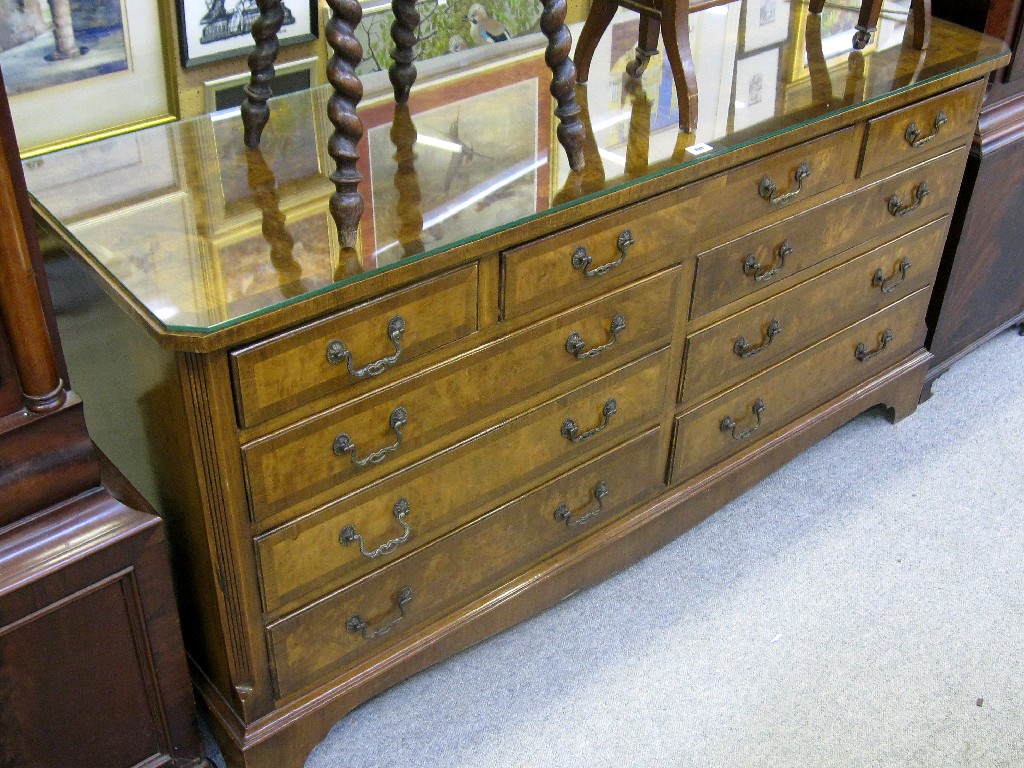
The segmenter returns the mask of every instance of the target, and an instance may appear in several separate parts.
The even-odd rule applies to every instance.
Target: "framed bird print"
[[[495,53],[510,46],[501,45],[528,34],[539,32],[539,22],[542,6],[537,0],[422,0],[416,4],[421,20],[418,30],[419,39],[414,49],[418,62],[472,49],[479,50],[490,49]],[[374,1],[364,7],[363,17],[355,32],[363,47],[363,59],[356,72],[361,75],[384,70],[390,66],[392,43],[389,30],[394,19],[389,3],[381,3]],[[324,9],[325,19],[330,17],[330,10]]]
[[[252,25],[260,15],[256,0],[177,0],[180,50],[182,66],[186,68],[223,59],[248,55],[254,44],[251,33]],[[281,45],[316,39],[318,31],[316,9],[318,0],[282,0],[281,4],[284,18],[278,37]]]

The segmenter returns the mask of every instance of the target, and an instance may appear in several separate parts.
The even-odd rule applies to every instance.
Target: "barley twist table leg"
[[[336,170],[329,175],[337,191],[331,196],[329,206],[337,227],[342,247],[351,249],[356,243],[359,221],[363,211],[363,201],[357,187],[362,177],[356,166],[358,159],[357,145],[363,133],[363,126],[355,109],[363,94],[362,83],[354,71],[362,57],[362,46],[353,34],[362,16],[362,8],[357,0],[327,0],[333,15],[326,25],[326,40],[333,52],[327,67],[327,78],[335,90],[328,102],[328,116],[335,128],[328,144],[328,151],[336,164]]]
[[[255,46],[248,59],[251,76],[250,82],[244,89],[246,97],[241,106],[245,145],[250,148],[259,147],[262,132],[268,122],[270,113],[267,101],[272,94],[269,84],[275,74],[274,65],[279,49],[278,33],[284,20],[284,12],[280,0],[257,0],[260,15],[253,24],[251,32],[255,42]]]
[[[556,102],[555,114],[559,120],[557,136],[568,156],[570,166],[575,172],[584,168],[583,145],[585,130],[579,115],[580,108],[575,99],[575,68],[568,55],[573,41],[564,21],[566,14],[566,0],[542,0],[543,10],[540,19],[540,26],[548,41],[544,59],[552,72],[550,91]]]

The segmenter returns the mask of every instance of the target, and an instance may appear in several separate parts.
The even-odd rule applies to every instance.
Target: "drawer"
[[[692,246],[696,236],[702,191],[720,182],[716,179],[700,182],[502,253],[502,317],[511,320],[543,306],[555,309],[568,303],[599,295],[615,285],[650,273],[694,254]]]
[[[978,81],[928,99],[869,121],[861,174],[866,175],[886,166],[906,160],[930,150],[932,146],[973,135],[977,126],[978,112],[987,81]]]
[[[922,346],[926,330],[924,318],[930,291],[924,288],[880,312],[865,319],[701,406],[676,418],[672,476],[672,483],[685,480],[728,456],[753,444],[799,416],[810,411],[854,385],[882,371]]]
[[[416,370],[410,364],[418,357],[474,332],[478,326],[478,267],[474,264],[440,276],[233,352],[231,358],[240,423],[248,427],[322,396],[343,392],[361,382],[386,382]]]
[[[965,150],[957,149],[910,169],[701,254],[698,258],[690,318],[695,319],[741,298],[762,291],[767,295],[775,291],[777,284],[830,257],[878,235],[895,236],[949,211],[955,201],[966,157]],[[919,209],[902,216],[893,216],[887,211],[888,200],[893,193],[910,195],[919,181],[927,182],[929,192]]]
[[[256,539],[266,610],[272,611],[312,590],[345,583],[401,556],[471,519],[482,509],[503,502],[520,490],[631,435],[659,419],[661,400],[650,393],[663,393],[669,356],[664,350],[497,427],[335,504],[326,507]],[[339,540],[348,525],[363,538],[363,549],[372,554],[381,544],[404,536],[406,524],[410,531],[407,539],[372,558],[364,555],[357,541],[344,545]],[[608,425],[588,438],[574,443],[562,433],[568,418],[578,424],[581,433]],[[396,508],[404,498],[410,510],[400,518]],[[605,416],[607,402],[613,401],[615,413]]]
[[[694,254],[699,241],[713,240],[727,229],[787,207],[798,206],[810,196],[854,179],[858,155],[855,129],[849,128],[781,151],[764,158],[531,243],[502,253],[503,316],[508,320],[543,306],[554,308],[607,289],[605,285],[632,275],[641,275]],[[796,176],[803,165],[809,174],[798,182]],[[774,195],[767,190],[774,184],[776,188]]]
[[[679,266],[622,289],[596,301],[533,326],[396,385],[334,409],[245,446],[242,455],[254,520],[262,520],[279,513],[303,511],[390,473],[481,428],[504,408],[517,408],[522,401],[551,387],[565,386],[593,376],[668,343],[671,333],[680,273]]]
[[[490,513],[356,583],[268,627],[267,632],[278,697],[286,697],[360,659],[383,652],[416,629],[438,619],[578,537],[652,496],[662,486],[658,430],[652,430],[587,464]],[[559,510],[564,506],[569,516]]]
[[[931,283],[937,269],[948,225],[948,216],[857,257],[831,270],[693,335],[688,338],[681,402],[694,403],[714,391],[724,389],[753,375],[864,317]]]

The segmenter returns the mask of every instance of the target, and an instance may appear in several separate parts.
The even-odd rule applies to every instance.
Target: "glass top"
[[[530,37],[523,51],[494,50],[498,58],[481,62],[479,48],[441,59],[453,74],[420,75],[407,107],[396,106],[384,84],[370,82],[359,111],[366,133],[359,146],[364,210],[356,249],[342,249],[327,204],[334,187],[325,175],[334,167],[326,147],[333,127],[325,116],[329,85],[275,99],[260,151],[245,150],[238,110],[213,113],[26,160],[28,187],[40,206],[165,329],[196,334],[206,333],[545,214],[812,122],[926,81],[1003,56],[1002,42],[934,19],[930,50],[918,51],[903,42],[910,0],[885,2],[878,32],[863,52],[851,47],[859,4],[827,7],[820,18],[808,16],[806,3],[784,0],[733,0],[691,15],[690,24],[699,95],[699,122],[695,135],[678,130],[678,109],[667,59],[655,55],[638,81],[624,75],[637,41],[637,14],[621,10],[598,45],[587,85],[576,89],[586,129],[585,170],[573,174],[557,140],[542,35]]]

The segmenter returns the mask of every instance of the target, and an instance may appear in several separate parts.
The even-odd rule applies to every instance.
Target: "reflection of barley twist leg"
[[[251,76],[250,82],[244,89],[246,97],[241,106],[244,134],[244,141],[247,147],[254,148],[259,146],[262,132],[268,121],[270,113],[267,101],[272,94],[269,84],[274,76],[274,65],[279,49],[278,33],[284,20],[284,15],[281,0],[257,0],[260,15],[253,24],[251,30],[255,42],[255,46],[248,59]]]
[[[417,255],[423,251],[422,234],[424,222],[421,207],[421,192],[415,166],[416,157],[414,147],[418,136],[407,105],[396,103],[390,138],[396,150],[394,156],[396,163],[394,182],[397,193],[397,211],[399,219],[398,239],[406,256]]]
[[[552,72],[550,91],[557,104],[554,112],[560,121],[557,130],[558,139],[566,151],[571,169],[578,171],[584,167],[583,144],[585,129],[579,117],[580,110],[575,98],[575,68],[568,55],[573,41],[564,21],[566,14],[566,0],[542,0],[543,10],[540,19],[540,26],[548,41],[544,59]]]
[[[412,86],[416,80],[417,72],[413,63],[415,59],[414,47],[417,41],[417,32],[420,21],[420,17],[416,9],[416,0],[392,0],[392,9],[395,19],[390,30],[395,47],[392,51],[393,63],[389,69],[389,77],[394,89],[394,100],[400,104],[406,103]]]
[[[362,8],[357,0],[327,0],[333,15],[326,27],[326,40],[333,52],[327,67],[327,78],[335,90],[328,102],[328,115],[335,129],[328,143],[328,150],[336,165],[336,170],[329,175],[338,190],[330,197],[330,210],[337,226],[342,247],[351,248],[355,246],[359,220],[363,211],[363,201],[357,188],[362,178],[356,166],[358,159],[357,144],[364,132],[355,108],[363,94],[362,84],[355,72],[355,68],[362,59],[362,46],[353,34],[362,16]]]

